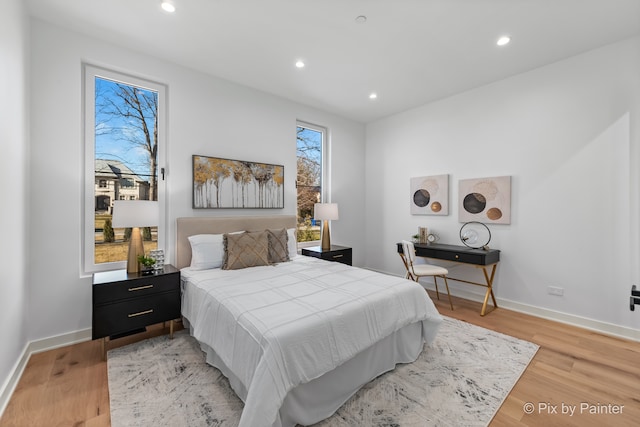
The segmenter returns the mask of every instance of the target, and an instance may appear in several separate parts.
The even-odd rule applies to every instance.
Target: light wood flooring
[[[541,348],[492,421],[491,427],[510,426],[636,426],[640,424],[640,343],[621,339],[499,308],[483,317],[479,316],[480,304],[457,298],[453,298],[455,310],[451,311],[445,296],[439,301],[432,295],[440,312],[444,315],[456,318],[506,334],[537,343]],[[0,427],[13,426],[110,426],[108,386],[106,362],[102,360],[99,341],[82,343],[37,354],[32,356],[0,422]],[[169,331],[158,325],[145,333],[112,341],[109,345],[109,349]],[[526,414],[524,408],[529,402],[534,413]]]

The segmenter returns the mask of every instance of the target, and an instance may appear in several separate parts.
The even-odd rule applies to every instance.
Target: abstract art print
[[[449,214],[448,190],[449,174],[431,176],[415,177],[410,179],[410,210],[411,214],[420,215],[441,215],[445,216]]]
[[[476,221],[484,223],[505,224],[510,224],[511,220],[511,176],[496,177],[469,179],[459,181],[459,190],[458,194],[459,202],[459,221],[463,222]]]
[[[198,155],[193,155],[193,209],[241,208],[256,208],[261,209],[284,208],[284,166],[228,159]]]

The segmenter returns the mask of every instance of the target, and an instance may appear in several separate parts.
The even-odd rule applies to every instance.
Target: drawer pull
[[[149,284],[150,285],[141,286],[127,289],[129,290],[127,291],[136,291],[153,288],[154,285],[153,284]]]
[[[455,259],[459,259],[459,255],[456,254],[455,257]]]
[[[149,310],[139,312],[130,314],[128,314],[129,319],[130,318],[139,316],[153,313],[153,309],[149,309]]]
[[[333,258],[340,258],[344,256],[343,254],[339,254],[337,255],[333,255]]]

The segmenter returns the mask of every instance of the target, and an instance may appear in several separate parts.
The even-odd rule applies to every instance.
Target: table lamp
[[[322,235],[321,246],[322,250],[330,250],[331,246],[328,220],[339,220],[338,205],[335,203],[315,203],[314,206],[314,219],[323,221],[322,228]]]
[[[114,201],[112,224],[113,228],[132,228],[128,251],[127,268],[127,273],[139,273],[140,271],[138,256],[145,255],[140,227],[156,226],[159,222],[159,206],[157,201],[139,200],[131,200],[129,201],[119,200]]]

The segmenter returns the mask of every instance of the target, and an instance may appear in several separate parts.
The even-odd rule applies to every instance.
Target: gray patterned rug
[[[446,317],[433,345],[425,348],[416,362],[402,365],[370,382],[361,389],[330,418],[316,425],[324,427],[361,426],[487,426],[537,351],[538,345]],[[179,331],[171,341],[166,335],[108,351],[108,372],[111,413],[112,427],[139,426],[236,426],[243,406],[220,371],[206,364],[198,343],[184,331]]]

